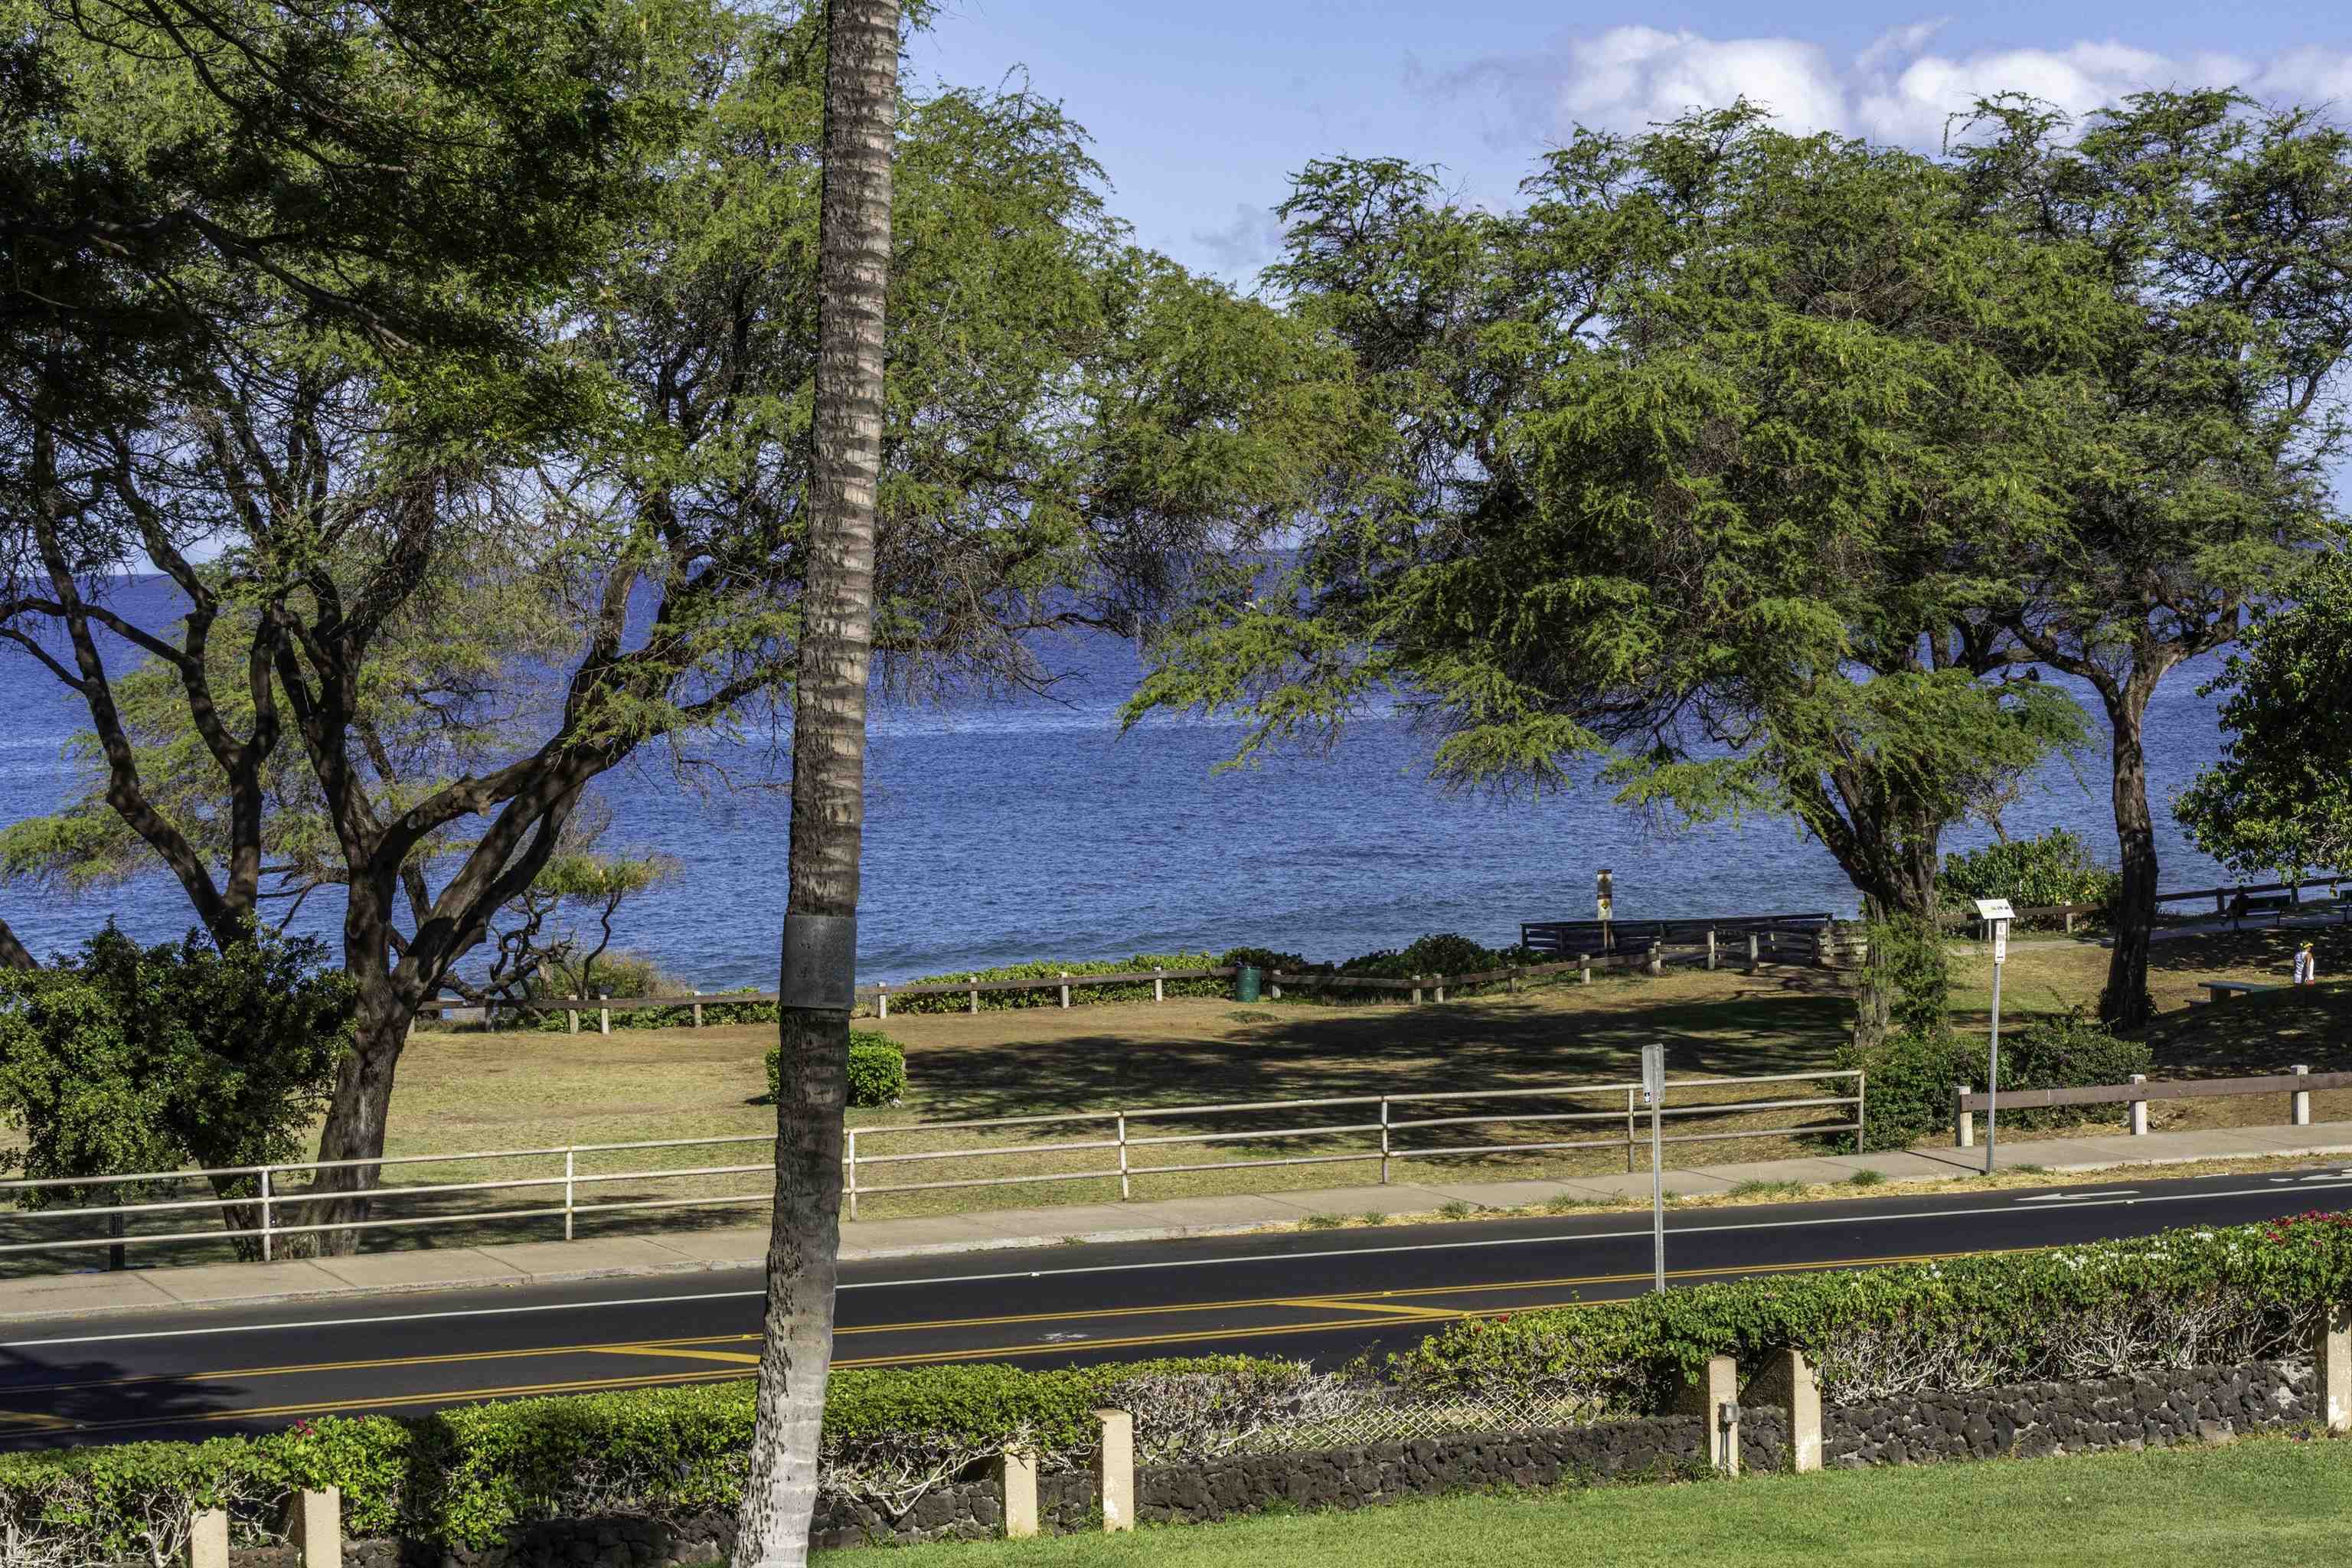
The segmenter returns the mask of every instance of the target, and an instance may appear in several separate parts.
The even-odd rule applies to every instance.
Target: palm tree
[[[849,1018],[854,977],[877,485],[884,413],[884,305],[889,262],[900,0],[829,0],[819,261],[819,360],[814,388],[813,491],[796,681],[789,882],[779,1009],[781,1058],[775,1188],[755,1436],[734,1561],[739,1568],[799,1568],[806,1560],[834,1325]]]

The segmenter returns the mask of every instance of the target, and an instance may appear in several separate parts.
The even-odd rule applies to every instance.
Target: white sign
[[[1643,1046],[1642,1055],[1643,1086],[1646,1103],[1653,1102],[1662,1096],[1665,1081],[1664,1054],[1663,1045]]]
[[[1980,919],[1989,921],[2006,921],[2014,918],[2014,912],[2009,900],[2005,899],[1980,899],[1974,900],[1977,912]]]
[[[1601,897],[1597,900],[1598,918],[1604,921],[1612,920],[1612,901],[1609,897]]]
[[[1993,924],[1993,959],[1996,964],[2005,962],[2009,921],[1999,921]]]

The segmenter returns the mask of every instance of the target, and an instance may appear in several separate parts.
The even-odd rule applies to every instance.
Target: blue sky
[[[1946,114],[1982,92],[2019,87],[2080,111],[2141,87],[2235,82],[2271,100],[2331,104],[2352,113],[2352,13],[2335,0],[2098,5],[2072,0],[1990,0],[1961,15],[1838,3],[1767,12],[1728,4],[1576,9],[1523,0],[1344,3],[1333,0],[947,0],[935,27],[913,45],[913,79],[990,86],[1020,70],[1089,130],[1116,189],[1113,205],[1144,242],[1190,265],[1245,284],[1276,247],[1270,209],[1286,195],[1288,174],[1314,156],[1385,154],[1439,163],[1470,200],[1502,204],[1538,153],[1578,122],[1629,128],[1743,93],[1769,104],[1789,124],[1932,146]]]

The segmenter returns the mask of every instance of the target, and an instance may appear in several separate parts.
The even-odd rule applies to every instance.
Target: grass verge
[[[831,1568],[1083,1568],[1112,1564],[1155,1568],[1490,1568],[1498,1563],[1627,1568],[1786,1568],[2003,1563],[2005,1568],[2195,1568],[2229,1561],[2299,1568],[2341,1563],[2352,1528],[2352,1443],[2273,1437],[2214,1447],[1744,1479],[1736,1483],[1628,1486],[1439,1500],[1358,1511],[1265,1517],[1218,1526],[1146,1530],[1134,1534],[826,1553]]]

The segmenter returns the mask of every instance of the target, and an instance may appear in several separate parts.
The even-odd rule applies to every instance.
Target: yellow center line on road
[[[696,1372],[541,1382],[444,1392],[418,1392],[224,1409],[165,1417],[174,1424],[263,1419],[404,1407],[435,1407],[474,1401],[730,1380],[759,1364],[756,1352],[709,1351],[701,1347],[757,1342],[754,1334],[725,1334],[677,1340],[594,1343],[330,1363],[183,1374],[160,1373],[4,1390],[0,1396],[158,1384],[208,1382],[337,1371],[366,1371],[581,1353],[723,1361],[726,1366]],[[1401,1298],[1525,1292],[1633,1282],[1653,1278],[1649,1270],[1535,1280],[1423,1287],[1340,1296],[1274,1298],[892,1323],[839,1331],[840,1336],[1259,1309],[1371,1312],[1398,1322],[1440,1323],[1595,1303],[1573,1299],[1458,1310],[1418,1307]],[[835,1359],[836,1367],[859,1368],[977,1361],[1054,1353],[1265,1338],[1329,1331],[1360,1321],[1333,1317],[1315,1321],[1075,1340],[1058,1340]],[[1963,1251],[1669,1270],[1669,1279],[1687,1279],[1923,1262],[1979,1254]],[[155,1416],[81,1423],[43,1413],[0,1410],[0,1426],[16,1423],[95,1432],[155,1426]]]

